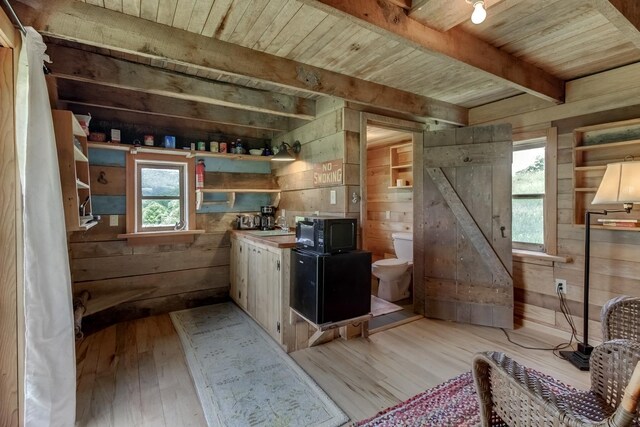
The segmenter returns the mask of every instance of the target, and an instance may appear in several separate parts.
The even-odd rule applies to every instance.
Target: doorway
[[[372,252],[372,281],[371,285],[373,318],[369,325],[371,334],[418,319],[422,316],[414,312],[412,264],[414,222],[413,205],[413,146],[416,141],[422,142],[422,125],[363,113],[363,121],[361,125],[361,186],[363,197],[361,206],[362,230],[362,249]]]

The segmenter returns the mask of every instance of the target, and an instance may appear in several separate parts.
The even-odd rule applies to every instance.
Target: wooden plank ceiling
[[[563,82],[640,60],[639,7],[629,7],[623,0],[486,0],[489,15],[482,25],[474,25],[468,22],[472,7],[463,0],[353,0],[83,0],[94,7],[109,9],[103,13],[118,35],[107,34],[107,27],[96,29],[92,35],[86,28],[68,29],[74,19],[98,19],[93,10],[74,7],[72,0],[31,0],[18,10],[26,21],[61,43],[108,56],[197,77],[281,94],[300,100],[312,100],[322,93],[355,101],[400,111],[404,103],[411,114],[464,124],[465,109],[528,92],[560,103],[563,97]],[[138,23],[141,38],[163,32],[146,21],[194,33],[192,46],[187,36],[166,31],[167,43],[136,45],[122,26]],[[234,45],[267,54],[256,57],[255,70],[245,51],[216,61],[206,56]],[[284,120],[253,121],[265,129],[278,130],[284,125]],[[162,47],[178,37],[184,45],[184,52],[178,52],[174,46]],[[290,126],[310,117],[286,113]],[[298,75],[292,80],[280,70],[291,66]],[[137,21],[114,22],[118,15],[135,17]],[[206,49],[206,39],[227,42]],[[41,10],[62,11],[59,16]],[[61,39],[81,41],[88,44],[72,43]],[[377,93],[367,98],[366,91]],[[277,69],[263,71],[270,66]]]

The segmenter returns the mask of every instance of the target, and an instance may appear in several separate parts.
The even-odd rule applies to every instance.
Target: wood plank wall
[[[389,145],[367,149],[367,210],[366,241],[364,249],[372,252],[374,261],[388,257],[395,257],[395,252],[391,235],[396,232],[406,232],[413,233],[413,192],[412,188],[402,189],[390,188],[390,164]],[[408,139],[390,144],[395,145],[412,142],[410,135]]]
[[[289,225],[294,226],[294,216],[312,215],[316,213],[323,215],[359,217],[360,203],[352,201],[352,193],[359,194],[359,112],[343,108],[343,102],[329,99],[318,101],[317,109],[319,118],[292,131],[275,136],[274,146],[283,141],[291,144],[297,140],[303,145],[295,162],[274,167],[273,173],[282,192],[279,209],[286,209]],[[343,160],[343,184],[320,187],[315,187],[313,183],[313,165],[332,160]],[[332,190],[336,192],[336,204],[330,204],[330,194]]]
[[[508,122],[515,126],[514,133],[553,126],[558,126],[558,205],[557,216],[558,254],[571,257],[574,262],[566,263],[556,263],[523,257],[514,257],[514,276],[516,313],[521,323],[542,328],[568,337],[569,326],[560,312],[558,299],[555,293],[554,278],[566,279],[568,284],[567,299],[577,327],[581,335],[582,327],[584,247],[584,228],[573,227],[572,160],[573,128],[640,117],[640,101],[629,96],[630,91],[640,90],[640,64],[635,64],[567,83],[567,103],[559,106],[542,105],[530,102],[528,95],[481,107],[470,112],[474,124]],[[640,233],[625,231],[592,230],[591,241],[590,334],[596,341],[601,339],[599,313],[603,304],[611,298],[622,295],[640,296]]]

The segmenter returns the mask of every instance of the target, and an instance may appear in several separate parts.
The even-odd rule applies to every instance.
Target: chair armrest
[[[629,382],[640,359],[640,343],[629,340],[612,340],[595,347],[591,355],[590,363],[591,385],[591,390],[604,399],[612,407],[618,407],[622,402],[625,389]],[[636,390],[633,394],[640,394],[640,390]]]

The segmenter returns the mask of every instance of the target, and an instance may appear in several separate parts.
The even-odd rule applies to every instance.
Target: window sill
[[[553,262],[560,263],[570,263],[573,261],[572,258],[567,256],[551,255],[541,252],[532,251],[519,249],[513,249],[512,252],[514,260],[523,261],[534,259],[536,260]]]
[[[178,231],[163,231],[145,232],[118,234],[118,239],[126,239],[129,246],[151,245],[191,243],[194,241],[196,235],[205,233],[205,230],[182,230]]]

